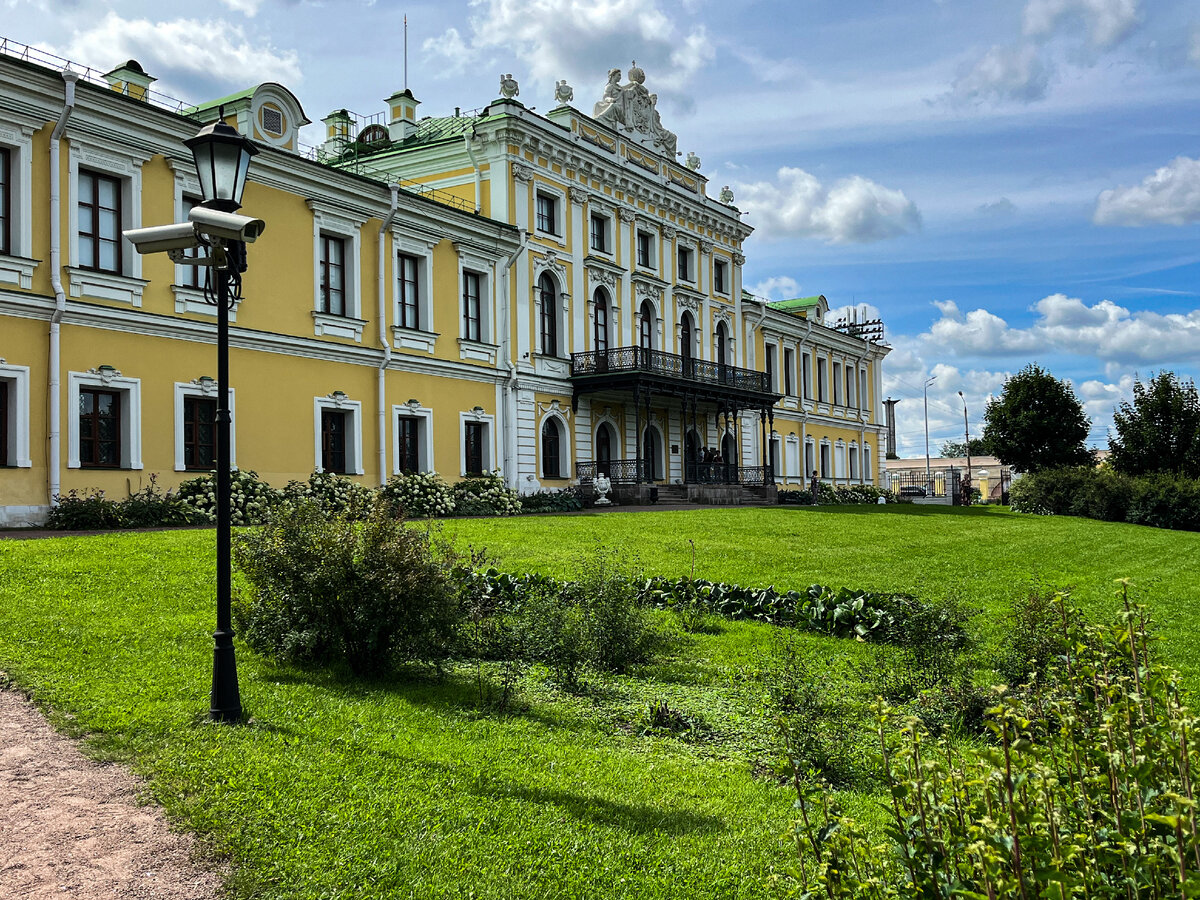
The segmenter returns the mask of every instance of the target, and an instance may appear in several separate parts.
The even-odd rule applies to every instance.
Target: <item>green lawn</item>
[[[595,681],[593,693],[568,697],[535,680],[527,687],[527,707],[509,716],[479,711],[467,673],[420,675],[364,686],[278,667],[239,647],[239,674],[251,725],[225,728],[204,723],[211,663],[213,532],[188,531],[0,542],[0,671],[33,696],[59,726],[88,736],[92,752],[130,762],[175,819],[206,836],[236,863],[235,897],[416,897],[760,897],[770,870],[789,861],[782,835],[792,811],[788,791],[752,775],[750,761],[765,732],[748,675],[773,629],[742,623],[682,646],[662,663],[636,675]],[[445,529],[459,541],[488,547],[503,568],[568,573],[574,557],[600,544],[636,552],[648,572],[687,573],[695,539],[698,576],[788,588],[813,583],[915,591],[928,597],[959,593],[995,624],[1005,604],[1035,577],[1076,587],[1076,596],[1093,608],[1108,607],[1112,578],[1127,575],[1143,586],[1169,640],[1168,656],[1193,676],[1200,668],[1188,625],[1200,599],[1195,576],[1200,536],[1079,520],[1024,518],[990,510],[868,509],[763,509],[453,521]],[[710,743],[644,737],[628,727],[637,710],[658,696],[713,723],[718,734]],[[814,652],[834,656],[855,645],[809,636]]]

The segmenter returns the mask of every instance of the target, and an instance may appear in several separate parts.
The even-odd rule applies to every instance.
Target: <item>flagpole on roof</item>
[[[403,54],[404,76],[404,89],[408,90],[408,44],[407,39],[408,35],[407,22],[407,16],[405,13],[404,18],[404,50]]]

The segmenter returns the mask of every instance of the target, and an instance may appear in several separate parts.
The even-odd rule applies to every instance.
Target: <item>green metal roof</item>
[[[254,85],[254,86],[221,98],[203,103],[193,107],[183,110],[183,115],[195,115],[207,111],[218,108],[222,105],[227,105],[232,104],[237,101],[249,98],[253,95],[260,85]]]
[[[828,302],[823,295],[811,296],[813,297],[798,298],[771,302],[768,304],[772,309],[776,309],[782,311],[800,311],[810,309],[819,305],[823,301]]]

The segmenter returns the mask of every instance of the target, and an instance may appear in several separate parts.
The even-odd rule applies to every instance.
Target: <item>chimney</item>
[[[150,84],[157,80],[147,74],[136,60],[130,59],[103,76],[113,90],[138,100],[145,101]]]
[[[401,142],[417,130],[417,108],[420,104],[406,87],[404,90],[395,93],[385,100],[388,108],[388,132],[390,139],[394,142]]]
[[[321,121],[326,127],[326,137],[321,149],[322,153],[329,157],[340,157],[352,141],[352,115],[344,108],[331,113]]]

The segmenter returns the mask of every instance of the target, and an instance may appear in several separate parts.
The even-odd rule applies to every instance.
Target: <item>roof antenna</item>
[[[404,90],[408,91],[408,39],[407,16],[405,13],[403,21],[404,27],[404,50],[403,55],[404,77]]]

